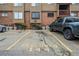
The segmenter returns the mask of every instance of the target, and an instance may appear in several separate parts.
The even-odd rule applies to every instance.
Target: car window
[[[79,19],[77,18],[67,18],[65,22],[79,22]]]
[[[63,18],[59,19],[57,19],[51,24],[62,23],[63,22]]]
[[[65,22],[67,23],[68,22],[72,22],[72,19],[68,19],[68,17]]]
[[[63,19],[61,17],[59,20],[58,18],[58,23],[62,23],[63,21]]]

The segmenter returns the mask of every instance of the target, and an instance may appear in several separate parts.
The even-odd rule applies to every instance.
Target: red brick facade
[[[70,14],[70,12],[74,12],[78,13],[78,17],[79,15],[79,4],[73,4],[75,5],[71,4],[67,3],[69,4],[65,3],[61,4],[63,3],[58,4],[60,3],[55,4],[57,3],[53,4],[55,3],[50,4],[46,3],[40,4],[37,8],[36,6],[32,6],[32,4],[30,3],[26,3],[21,6],[14,6],[14,4],[5,4],[4,6],[4,4],[0,6],[0,22],[3,23],[10,25],[12,24],[10,23],[14,24],[12,23],[19,23],[26,24],[24,25],[28,28],[31,28],[32,26],[32,24],[37,24],[46,26],[50,24],[54,21],[56,21],[54,20],[58,17],[65,16],[69,16]],[[13,13],[15,12],[21,12],[23,14],[23,18],[19,19],[18,18],[16,19],[14,18],[14,14]],[[32,12],[36,12],[40,13],[40,18],[38,19],[32,19]],[[66,8],[65,11],[63,8],[61,11],[61,7],[59,10],[59,6],[61,5],[66,5],[67,10]],[[8,14],[9,15],[5,17],[1,15],[3,14],[2,13],[6,11]],[[51,17],[48,17],[48,13],[51,12],[55,15]],[[68,11],[68,15],[67,13]],[[4,20],[5,19],[7,20]]]
[[[55,12],[53,17],[48,17],[48,12],[42,12],[42,24],[46,26],[47,25],[51,24],[55,19],[56,17],[55,16]]]
[[[8,16],[2,16],[2,13],[4,12],[0,12],[0,24],[10,25],[14,25],[13,18],[13,12],[7,12]]]
[[[27,28],[30,28],[30,12],[25,12],[25,21],[24,22]]]

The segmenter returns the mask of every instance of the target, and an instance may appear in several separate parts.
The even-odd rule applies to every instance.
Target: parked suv
[[[2,25],[0,25],[0,32],[5,32],[6,30],[6,26]]]
[[[49,25],[50,29],[50,31],[59,31],[63,33],[65,38],[69,40],[76,38],[74,37],[79,37],[79,18],[78,17],[74,17],[68,16],[69,17],[65,17],[57,19],[56,21]]]

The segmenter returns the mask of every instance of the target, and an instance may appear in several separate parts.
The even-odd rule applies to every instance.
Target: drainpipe
[[[30,25],[30,29],[32,26],[32,25],[30,21],[31,21],[32,21],[31,16],[32,18],[31,13],[32,15],[31,9],[31,5],[29,10],[30,12],[30,19],[29,17],[30,20],[29,19]]]
[[[24,18],[25,30],[26,28],[26,24],[25,13],[25,2],[24,5]]]
[[[45,25],[43,23],[42,15],[42,11],[43,7],[42,6],[42,2],[41,5],[41,18],[40,16],[41,20],[42,29],[45,29]]]
[[[43,26],[42,22],[42,3],[40,3],[41,5],[40,16],[41,14],[40,19],[41,17],[41,25]]]

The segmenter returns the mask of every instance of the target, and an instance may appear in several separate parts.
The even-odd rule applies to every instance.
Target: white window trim
[[[49,3],[47,4],[51,4],[53,3]]]
[[[39,6],[40,3],[32,3],[32,6]]]
[[[23,6],[23,4],[21,3],[14,3],[14,6]]]
[[[21,12],[14,12],[14,19],[23,19],[23,13]]]
[[[36,6],[35,3],[32,3],[32,6]]]

